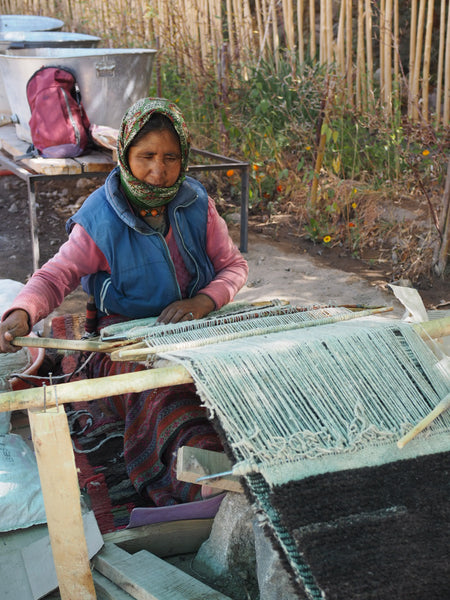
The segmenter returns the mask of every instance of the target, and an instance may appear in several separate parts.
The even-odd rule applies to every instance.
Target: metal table
[[[26,154],[29,144],[17,138],[13,124],[0,127],[0,166],[26,182],[27,186],[30,221],[33,272],[38,269],[40,260],[37,213],[36,208],[39,191],[38,184],[59,179],[87,177],[106,177],[116,164],[111,155],[104,152],[97,151],[72,159],[56,159],[30,158],[18,160],[20,156]],[[248,242],[248,210],[249,188],[249,163],[194,148],[192,152],[213,161],[209,164],[193,164],[188,167],[189,174],[198,171],[218,171],[232,168],[240,171],[241,175],[240,234],[240,252],[247,252]]]

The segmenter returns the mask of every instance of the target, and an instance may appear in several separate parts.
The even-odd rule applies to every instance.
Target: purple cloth
[[[157,523],[190,519],[202,519],[213,518],[216,514],[225,495],[225,493],[207,499],[181,504],[159,507],[137,507],[132,510],[129,523],[126,529]]]

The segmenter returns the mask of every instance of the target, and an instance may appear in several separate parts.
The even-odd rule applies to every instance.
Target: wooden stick
[[[339,322],[385,312],[392,311],[392,307],[380,307],[382,308],[369,309],[341,315],[328,317],[315,321],[302,321],[285,325],[276,325],[268,327],[254,328],[250,330],[238,331],[225,334],[220,334],[210,337],[206,337],[184,342],[171,342],[157,346],[148,346],[142,347],[138,344],[133,345],[133,349],[124,348],[111,353],[111,360],[115,361],[146,360],[147,357],[171,351],[175,351],[180,349],[193,348],[225,342],[232,340],[280,332],[317,326],[333,323],[339,321]]]
[[[22,337],[18,336],[13,339],[12,343],[14,346],[25,347],[30,347],[49,348],[63,350],[101,352],[105,352],[113,348],[116,348],[124,343],[123,341],[113,343],[90,340],[73,340],[33,337]]]
[[[90,567],[81,511],[79,486],[67,418],[64,409],[52,409],[45,412],[29,410],[29,418],[40,478],[55,568],[62,600],[76,599],[83,600],[95,600],[96,595]]]
[[[192,383],[193,379],[187,370],[179,364],[173,366],[139,371],[137,372],[83,380],[46,387],[46,407],[76,401],[87,401],[124,393],[140,392],[145,390],[187,383]],[[30,408],[44,408],[44,388],[39,387],[0,394],[0,412],[19,410]]]
[[[437,406],[423,419],[411,430],[399,440],[398,440],[397,444],[398,448],[402,448],[422,431],[434,420],[444,412],[450,408],[450,394],[448,394],[443,400],[439,402]]]
[[[420,323],[412,324],[417,333],[424,339],[432,338],[433,339],[444,337],[450,335],[450,317],[445,317],[445,318],[426,321]]]

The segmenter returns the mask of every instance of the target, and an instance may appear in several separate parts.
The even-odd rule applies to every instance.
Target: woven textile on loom
[[[443,599],[448,591],[449,475],[450,416],[448,411],[435,420],[428,429],[400,450],[395,442],[415,424],[424,418],[450,391],[450,379],[437,367],[438,359],[408,323],[375,319],[362,319],[233,340],[220,344],[174,350],[162,356],[183,364],[191,372],[201,398],[220,425],[236,462],[235,473],[243,475],[246,486],[298,587],[300,598],[403,600]]]

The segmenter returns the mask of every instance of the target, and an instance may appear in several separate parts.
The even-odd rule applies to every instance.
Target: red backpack
[[[42,156],[48,158],[60,158],[80,156],[87,149],[90,139],[89,130],[90,124],[81,101],[81,96],[75,77],[69,70],[59,67],[43,67],[34,73],[27,83],[26,90],[27,97],[31,112],[31,118],[29,122],[32,140],[35,150]]]

